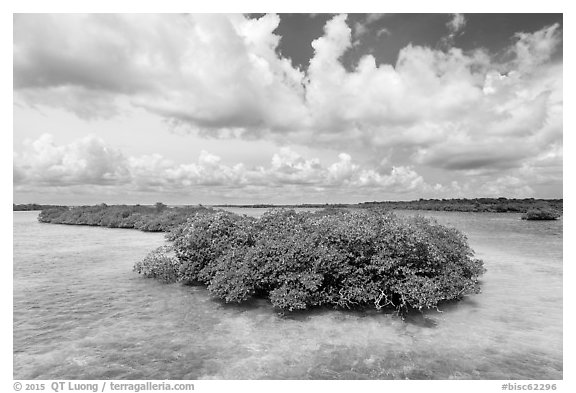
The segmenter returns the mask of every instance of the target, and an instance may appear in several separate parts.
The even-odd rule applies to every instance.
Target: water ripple
[[[14,213],[14,379],[561,379],[563,375],[562,352],[562,226],[560,221],[541,226],[521,220],[513,214],[429,213],[444,223],[455,226],[466,232],[479,257],[484,259],[488,271],[483,278],[483,293],[461,301],[441,305],[440,310],[410,315],[406,322],[389,313],[367,313],[324,310],[280,316],[264,301],[256,300],[245,306],[231,306],[212,299],[204,288],[163,284],[140,277],[131,271],[131,266],[151,249],[164,243],[163,235],[129,230],[38,224],[35,213]]]

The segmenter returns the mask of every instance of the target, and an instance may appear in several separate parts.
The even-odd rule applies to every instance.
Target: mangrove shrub
[[[196,215],[167,235],[172,242],[173,257],[163,255],[166,250],[156,250],[136,267],[147,276],[165,277],[188,284],[198,283],[206,285],[210,293],[228,302],[241,303],[253,297],[263,297],[269,299],[273,306],[282,310],[294,310],[320,306],[333,306],[339,308],[396,308],[400,313],[412,308],[419,309],[435,307],[442,301],[456,299],[479,292],[478,278],[484,271],[483,262],[475,258],[465,236],[457,230],[439,224],[434,220],[418,216],[402,218],[386,211],[370,210],[339,210],[323,213],[296,212],[292,210],[271,210],[258,219],[221,211],[210,215]]]
[[[557,211],[552,209],[542,208],[537,208],[535,209],[531,209],[524,214],[520,217],[524,220],[555,220],[559,218],[561,214]]]
[[[152,206],[137,205],[133,206],[121,205],[114,205],[110,206],[103,204],[92,206],[58,207],[52,207],[42,210],[38,217],[39,222],[59,224],[100,226],[111,228],[129,228],[149,232],[166,232],[186,222],[187,218],[196,214],[211,214],[213,210],[198,206],[193,206],[170,208],[159,202]]]
[[[162,246],[149,253],[142,261],[136,263],[133,270],[146,277],[155,278],[161,281],[169,283],[174,282],[178,280],[178,274],[179,262],[177,258],[173,255],[169,246]]]

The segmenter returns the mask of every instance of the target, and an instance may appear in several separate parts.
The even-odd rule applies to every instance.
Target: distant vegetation
[[[346,208],[358,206],[354,204],[345,204],[341,203],[335,204],[330,204],[326,203],[322,204],[306,203],[308,204],[224,204],[214,205],[214,207],[224,207],[247,208],[268,208],[266,209],[275,208],[313,208]]]
[[[524,220],[554,220],[558,219],[561,215],[558,211],[550,209],[539,208],[541,209],[531,209],[520,217]]]
[[[105,205],[68,207],[64,206],[31,204],[19,205],[13,204],[13,211],[42,210],[39,216],[39,221],[49,223],[101,226],[113,228],[132,228],[144,231],[166,232],[177,226],[186,222],[187,218],[198,212],[203,213],[215,212],[215,210],[201,206],[188,206],[171,208],[159,202],[155,206],[133,205]],[[452,211],[469,212],[505,212],[526,213],[522,218],[529,220],[557,219],[563,212],[563,199],[534,199],[478,198],[476,199],[421,199],[417,201],[398,201],[366,202],[358,204],[311,204],[289,205],[217,205],[217,207],[279,208],[286,207],[309,208],[323,208],[323,214],[328,215],[336,213],[343,208],[353,209],[380,210],[384,209]]]
[[[13,211],[37,211],[52,208],[60,208],[65,206],[57,205],[44,205],[38,204],[32,203],[34,204],[13,204]]]
[[[375,202],[366,202],[358,204],[360,207],[369,208],[376,207],[393,209],[414,210],[453,211],[468,212],[488,212],[501,213],[514,212],[518,213],[525,212],[533,208],[549,208],[562,211],[563,203],[563,199],[535,199],[531,198],[523,199],[491,198],[484,198],[468,199],[464,198],[462,199],[421,199],[417,201],[401,202],[403,201]]]
[[[167,235],[173,246],[169,249],[165,247],[155,250],[133,267],[138,273],[164,281],[206,285],[211,293],[227,302],[242,303],[253,297],[266,297],[278,309],[288,311],[320,306],[331,306],[339,308],[393,308],[403,315],[407,310],[437,307],[439,302],[455,299],[479,292],[478,277],[485,271],[481,260],[475,259],[464,235],[457,230],[440,225],[436,221],[417,216],[402,218],[383,210],[355,210],[333,209],[327,212],[296,212],[292,210],[271,210],[258,219],[222,211],[211,214],[195,214],[184,225],[176,227]]]
[[[198,213],[208,213],[213,210],[200,206],[193,206],[170,208],[160,202],[153,206],[147,206],[137,205],[133,206],[121,205],[109,205],[104,204],[93,206],[63,207],[49,208],[42,211],[37,219],[41,222],[59,224],[101,226],[112,228],[131,228],[149,232],[166,232],[179,225],[184,224],[189,217]]]
[[[561,212],[563,209],[563,199],[536,199],[532,198],[520,199],[494,198],[479,198],[471,199],[464,198],[460,199],[424,199],[409,201],[381,201],[365,202],[357,204],[309,204],[287,205],[255,204],[257,205],[216,205],[220,207],[276,208],[359,208],[377,208],[407,210],[459,211],[462,212],[486,212],[505,213],[509,212],[522,213],[534,208],[540,208],[553,209]]]
[[[562,213],[563,209],[563,199],[536,199],[532,198],[522,199],[492,198],[485,198],[467,199],[462,199],[423,199],[411,201],[381,201],[365,202],[357,204],[305,204],[287,205],[259,204],[249,205],[245,204],[239,205],[215,205],[215,207],[262,208],[317,208],[330,209],[347,208],[382,209],[450,211],[471,212],[493,212],[498,213],[502,212],[525,213],[531,210],[550,210]],[[13,211],[42,210],[57,208],[64,208],[65,206],[30,204],[23,204],[19,205],[13,204]],[[150,206],[139,206],[114,205],[109,208],[133,209],[150,213]],[[190,210],[198,207],[184,207],[174,209],[186,209],[171,211],[188,214]],[[73,209],[80,209],[89,210],[95,208],[91,206],[73,207]]]

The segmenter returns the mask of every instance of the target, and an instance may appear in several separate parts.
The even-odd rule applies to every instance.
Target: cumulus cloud
[[[84,107],[93,108],[95,101],[86,95],[87,91],[118,97],[128,97],[132,104],[176,121],[188,122],[207,128],[232,127],[271,127],[283,129],[303,116],[302,85],[303,74],[292,67],[289,60],[277,56],[275,52],[279,38],[273,32],[279,24],[279,16],[267,15],[257,19],[248,19],[241,15],[93,15],[19,15],[15,17],[14,38],[14,87],[22,99],[34,103],[65,106],[80,115],[89,110],[76,106],[69,106],[67,102],[82,102]],[[50,100],[65,88],[67,101]],[[104,110],[101,115],[110,115],[110,110]]]
[[[255,194],[272,198],[297,191],[308,198],[318,194],[326,198],[335,194],[380,195],[443,197],[449,195],[453,197],[496,197],[504,195],[511,197],[526,197],[534,194],[533,186],[562,181],[562,149],[558,146],[537,156],[533,165],[527,165],[509,174],[501,175],[499,170],[492,173],[471,170],[463,182],[453,181],[443,184],[439,183],[429,184],[412,166],[393,166],[386,170],[361,164],[353,159],[350,154],[340,153],[336,161],[326,164],[315,158],[307,158],[289,148],[282,148],[272,156],[268,166],[248,166],[242,163],[230,164],[224,163],[222,158],[203,150],[193,162],[177,163],[158,154],[138,156],[127,156],[93,135],[67,144],[57,145],[52,135],[44,134],[36,140],[27,140],[22,151],[14,153],[14,185],[18,192],[37,191],[41,188],[56,189],[65,194],[71,191],[85,194],[89,188],[91,193],[105,197],[110,191],[110,186],[134,196],[149,192],[161,192],[170,195],[203,195],[208,194],[231,197],[236,199],[249,198]]]
[[[241,166],[228,166],[208,155],[193,164],[177,165],[159,157],[121,159],[113,156],[111,162],[121,161],[135,183],[148,171],[159,172],[183,186],[201,183],[207,177],[218,183],[256,184],[259,178],[296,184],[329,184],[372,185],[407,188],[425,183],[419,175],[413,175],[414,168],[432,168],[453,173],[487,173],[500,170],[503,179],[490,190],[516,184],[505,176],[524,179],[531,173],[534,179],[561,177],[562,117],[563,112],[562,63],[552,60],[562,41],[560,26],[556,24],[531,33],[516,33],[507,52],[509,57],[505,62],[483,49],[464,51],[451,45],[440,49],[410,44],[400,51],[396,64],[378,64],[372,54],[361,57],[353,70],[347,70],[340,61],[362,28],[350,25],[346,15],[336,15],[326,23],[323,35],[312,42],[314,54],[306,71],[294,67],[290,60],[278,54],[279,37],[275,32],[281,19],[275,14],[253,19],[238,15],[16,15],[14,21],[14,77],[15,101],[29,104],[63,107],[85,118],[114,116],[130,107],[142,108],[204,135],[222,135],[271,139],[279,142],[315,146],[367,156],[375,163],[390,155],[390,151],[402,151],[391,158],[397,172],[380,173],[357,167],[344,154],[332,166],[295,156],[293,152],[279,151],[269,168],[249,169]],[[101,165],[100,172],[69,174],[69,180],[95,179],[104,172],[111,179],[122,179],[126,172]],[[447,25],[451,37],[463,32],[467,18],[455,13]],[[44,177],[57,178],[62,168],[50,161]],[[24,181],[27,172],[20,166],[14,168],[14,181]],[[381,16],[367,16],[363,26],[373,23]],[[22,162],[40,171],[30,157]],[[60,151],[60,157],[72,154]]]
[[[51,185],[55,186],[85,184],[100,185],[121,184],[128,181],[130,174],[123,154],[118,150],[106,146],[101,139],[94,137],[87,137],[67,145],[58,146],[54,142],[53,137],[49,134],[45,134],[34,141],[27,140],[24,144],[24,152],[14,154],[14,180],[15,184],[33,183],[43,185]]]
[[[290,148],[282,148],[272,156],[269,167],[257,166],[249,167],[241,163],[231,165],[223,163],[221,157],[202,151],[194,163],[177,163],[158,154],[135,157],[128,157],[118,150],[108,146],[99,138],[91,136],[63,145],[56,145],[51,134],[45,134],[34,141],[25,141],[23,152],[14,154],[14,180],[16,187],[24,188],[38,185],[66,187],[82,184],[106,186],[114,185],[137,191],[153,190],[160,191],[191,191],[197,188],[210,187],[233,187],[239,190],[256,186],[271,189],[294,185],[307,186],[311,189],[337,188],[341,190],[363,188],[384,190],[388,192],[410,192],[426,186],[421,176],[410,167],[396,166],[387,173],[355,163],[349,154],[341,153],[337,161],[329,165],[322,164],[318,158],[307,159]]]
[[[510,175],[506,175],[484,183],[480,188],[478,193],[482,196],[488,196],[507,195],[511,197],[517,197],[521,198],[527,195],[533,195],[534,191],[524,180]]]

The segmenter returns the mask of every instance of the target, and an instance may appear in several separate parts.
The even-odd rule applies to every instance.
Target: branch
[[[377,310],[379,310],[384,307],[390,304],[393,306],[395,306],[393,302],[390,300],[388,298],[384,291],[380,290],[380,295],[375,299],[374,303]],[[381,302],[383,298],[384,298],[386,302],[382,305],[379,303]]]

